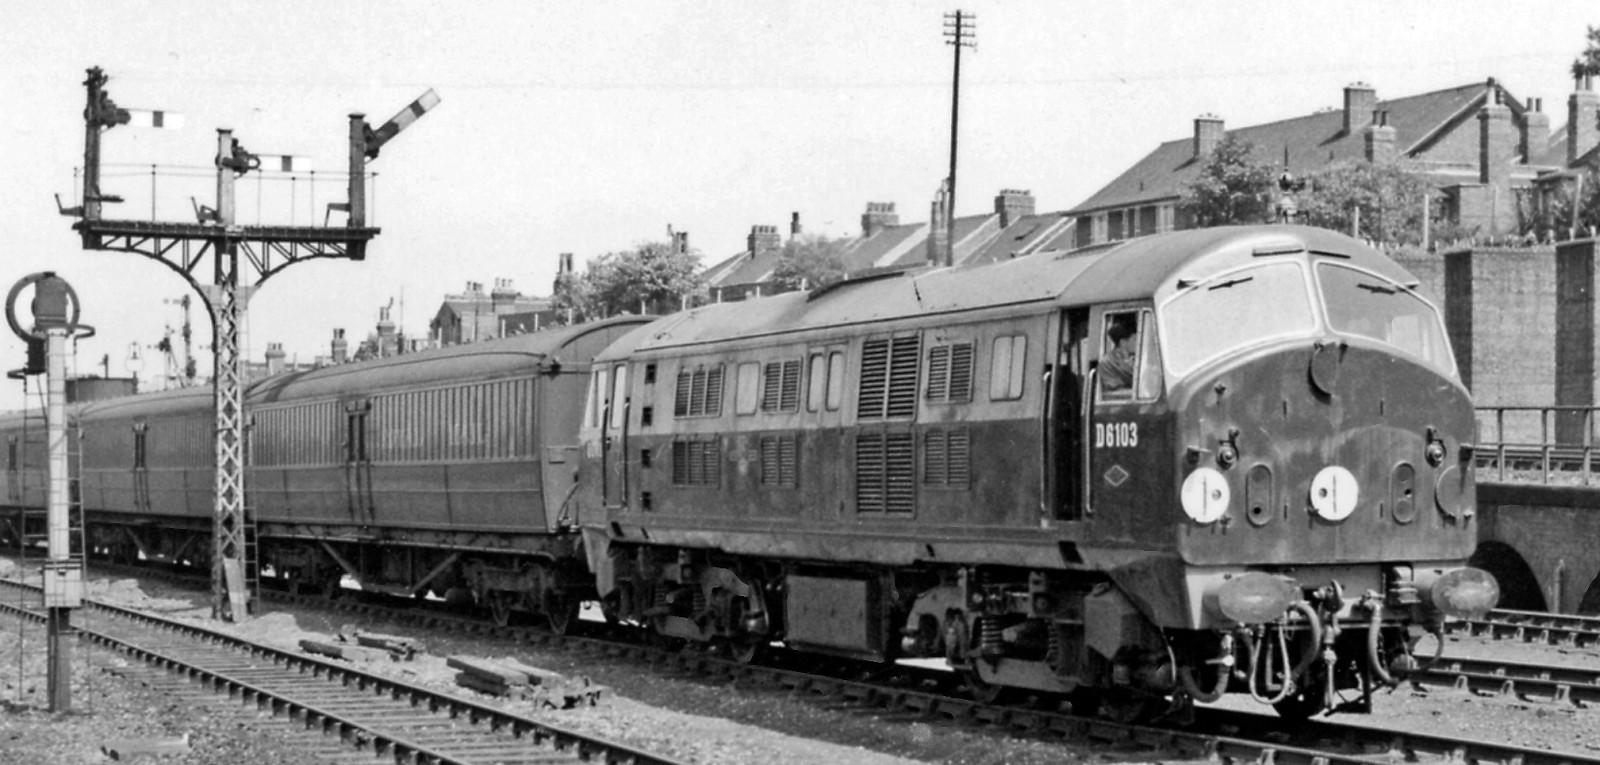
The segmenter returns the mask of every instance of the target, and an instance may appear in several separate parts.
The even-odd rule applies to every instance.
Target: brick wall
[[[1476,248],[1445,253],[1446,324],[1464,377],[1478,406],[1547,405],[1555,403],[1556,353],[1556,260],[1552,247],[1528,248]],[[1529,435],[1507,433],[1509,439]]]
[[[1556,281],[1557,285],[1555,327],[1556,356],[1555,363],[1555,404],[1592,407],[1597,401],[1597,376],[1600,372],[1595,360],[1600,357],[1596,326],[1600,319],[1595,301],[1596,281],[1596,242],[1593,238],[1560,243],[1556,248]],[[1584,418],[1578,414],[1561,414],[1557,420],[1557,439],[1563,443],[1583,443]]]

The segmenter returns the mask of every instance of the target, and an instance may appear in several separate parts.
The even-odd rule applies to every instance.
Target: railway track
[[[352,668],[345,664],[267,646],[218,632],[105,603],[85,600],[76,632],[81,639],[181,675],[216,692],[219,702],[237,701],[337,737],[354,748],[398,762],[452,765],[574,762],[584,760],[636,765],[681,765],[681,761],[508,712],[469,699]],[[21,619],[43,621],[44,610],[0,602],[0,611]],[[4,587],[38,590],[33,586],[5,580]]]
[[[1481,619],[1447,621],[1445,626],[1447,633],[1500,640],[1513,640],[1579,647],[1600,647],[1600,617],[1511,610],[1492,610]]]
[[[334,610],[429,629],[498,638],[538,646],[639,662],[662,672],[687,675],[761,691],[820,700],[832,707],[849,706],[896,719],[945,720],[1087,745],[1153,751],[1163,756],[1285,764],[1334,765],[1402,760],[1540,765],[1600,765],[1600,756],[1550,751],[1457,737],[1390,730],[1359,723],[1325,721],[1293,722],[1272,715],[1210,707],[1201,707],[1187,724],[1169,727],[1129,725],[1073,713],[1069,708],[1038,704],[984,704],[967,697],[954,673],[898,666],[869,673],[846,661],[818,669],[815,657],[774,652],[772,662],[745,664],[705,653],[665,650],[616,637],[596,623],[585,623],[593,634],[557,635],[523,626],[498,626],[490,621],[408,603],[398,608],[380,600],[348,596],[332,599],[267,591],[262,597],[281,603]],[[1463,688],[1479,693],[1513,693],[1525,698],[1582,701],[1600,697],[1599,672],[1575,674],[1551,667],[1480,662],[1463,657],[1448,657],[1414,679],[1422,686]],[[164,578],[205,587],[204,579],[169,573]],[[148,575],[149,570],[118,566],[113,568]]]
[[[841,661],[829,668],[818,668],[816,657],[775,651],[770,662],[746,664],[700,652],[670,651],[609,635],[601,624],[585,623],[593,634],[556,635],[530,627],[508,626],[409,603],[397,609],[386,602],[348,596],[329,601],[319,596],[266,592],[262,596],[275,601],[344,612],[428,629],[495,637],[533,645],[636,661],[670,673],[680,673],[755,690],[823,700],[829,706],[848,706],[897,719],[945,720],[1096,746],[1145,749],[1167,756],[1213,759],[1224,762],[1300,763],[1326,765],[1402,760],[1545,765],[1600,765],[1600,758],[1455,737],[1388,730],[1357,723],[1286,721],[1272,715],[1210,707],[1199,709],[1190,725],[1170,727],[1126,725],[1039,704],[984,704],[965,696],[955,673],[897,666],[866,673],[859,665]],[[1435,685],[1458,685],[1454,676]],[[1522,684],[1517,692],[1531,692],[1532,684]],[[1467,686],[1477,690],[1482,684],[1472,680]],[[1587,698],[1586,691],[1568,698]]]

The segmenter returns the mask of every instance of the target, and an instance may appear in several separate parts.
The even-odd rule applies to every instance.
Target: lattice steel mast
[[[296,262],[317,258],[364,259],[367,243],[381,231],[365,225],[365,166],[385,143],[440,101],[431,90],[375,131],[359,112],[349,115],[350,135],[348,202],[329,206],[349,212],[345,227],[239,226],[235,220],[235,179],[260,167],[260,158],[244,149],[228,129],[218,129],[216,209],[199,208],[196,223],[108,220],[102,216],[101,203],[123,201],[101,193],[99,186],[100,133],[131,121],[132,111],[118,108],[103,89],[107,78],[98,67],[88,70],[83,205],[61,213],[83,218],[72,227],[80,233],[84,249],[129,251],[157,260],[183,276],[206,303],[214,328],[214,395],[216,408],[213,579],[213,618],[242,619],[253,610],[254,540],[245,487],[245,321],[250,297],[268,278]],[[209,263],[210,280],[201,281]]]

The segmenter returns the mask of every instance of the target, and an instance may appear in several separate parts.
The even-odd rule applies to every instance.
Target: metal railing
[[[1557,475],[1570,475],[1574,482],[1589,487],[1595,480],[1595,471],[1600,465],[1599,445],[1595,436],[1598,406],[1570,405],[1550,406],[1489,406],[1476,408],[1477,442],[1473,460],[1476,467],[1495,469],[1496,480],[1503,482],[1529,482],[1530,477],[1516,474],[1538,472],[1540,483],[1551,484]]]

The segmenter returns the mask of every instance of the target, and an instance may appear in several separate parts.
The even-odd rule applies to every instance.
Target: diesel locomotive
[[[249,498],[260,576],[336,594],[348,577],[366,590],[473,601],[503,623],[524,610],[564,631],[582,600],[597,599],[608,617],[747,660],[772,644],[869,661],[944,660],[984,699],[1019,692],[1088,698],[1110,715],[1129,717],[1245,693],[1294,716],[1361,707],[1373,689],[1414,666],[1417,641],[1447,618],[1488,610],[1498,597],[1493,577],[1463,564],[1474,545],[1473,416],[1438,314],[1395,263],[1349,237],[1309,227],[1276,226],[1177,231],[1091,252],[1031,256],[983,266],[876,273],[807,292],[708,306],[657,319],[633,317],[269,378],[249,388]],[[89,555],[209,567],[213,476],[211,392],[201,388],[89,403],[72,410]],[[0,536],[27,541],[43,530],[44,454],[28,417],[0,414],[0,441],[7,443]]]
[[[1494,578],[1463,563],[1475,547],[1472,406],[1460,380],[1438,310],[1415,292],[1415,279],[1378,252],[1344,235],[1309,227],[1273,226],[1184,231],[1142,238],[1096,252],[1026,257],[984,266],[875,274],[811,291],[693,309],[635,328],[596,357],[584,410],[577,505],[595,589],[610,617],[637,622],[671,640],[708,643],[744,659],[773,643],[871,661],[942,657],[984,697],[1019,691],[1089,697],[1107,713],[1126,717],[1244,692],[1292,717],[1368,705],[1371,690],[1417,664],[1412,648],[1447,617],[1484,612],[1499,596]]]

